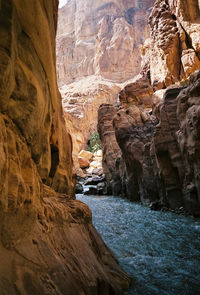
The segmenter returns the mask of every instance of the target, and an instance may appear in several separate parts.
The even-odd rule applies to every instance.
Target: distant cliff
[[[139,47],[149,35],[147,25],[148,16],[150,12],[149,9],[156,0],[116,0],[112,1],[106,0],[70,0],[59,12],[57,43],[57,65],[59,85],[71,82],[77,78],[93,75],[100,75],[115,82],[122,82],[127,80],[139,73],[140,69],[141,60],[139,51]]]

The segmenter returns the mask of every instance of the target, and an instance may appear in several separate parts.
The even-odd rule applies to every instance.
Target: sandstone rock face
[[[99,289],[106,294],[116,294],[120,293],[122,286],[127,286],[127,277],[121,271],[109,249],[105,245],[91,223],[91,213],[86,205],[73,199],[73,190],[71,146],[71,137],[66,131],[62,116],[61,99],[57,89],[55,66],[55,41],[58,1],[2,0],[0,4],[0,21],[1,25],[0,36],[0,142],[0,258],[0,294],[10,295],[23,294],[97,294]]]
[[[121,89],[120,85],[112,83],[100,77],[96,76],[90,76],[77,82],[64,86],[60,88],[63,100],[64,117],[65,119],[67,131],[72,135],[73,149],[74,170],[78,174],[80,173],[79,169],[79,165],[77,160],[80,150],[86,148],[88,140],[91,136],[97,129],[97,124],[98,110],[99,106],[103,103],[110,103],[112,104],[118,100],[118,94]]]
[[[200,216],[199,175],[199,123],[200,119],[199,106],[200,82],[200,72],[195,72],[190,78],[187,86],[182,87],[172,86],[166,90],[163,99],[154,107],[152,115],[139,108],[139,106],[129,106],[118,111],[113,120],[113,124],[117,141],[120,147],[126,166],[126,173],[125,178],[127,193],[127,197],[133,200],[145,202],[158,201],[164,206],[173,209],[183,207],[188,211],[195,216]]]
[[[133,0],[135,1],[117,0],[112,1],[106,0],[97,1],[85,0],[70,0],[64,7],[60,9],[59,16],[57,43],[57,63],[59,86],[71,82],[78,78],[91,75],[98,75],[116,82],[122,82],[127,80],[139,73],[141,60],[139,51],[139,47],[149,35],[147,24],[147,20],[149,13],[149,9],[156,0]]]
[[[170,208],[174,208],[178,206],[183,206],[191,213],[196,216],[200,216],[199,173],[200,169],[199,164],[199,126],[200,116],[199,111],[200,77],[200,71],[190,77],[189,86],[184,88],[174,88],[167,90],[164,98],[164,102],[160,110],[160,124],[156,127],[156,131],[152,142],[155,148],[155,152],[158,166],[159,174],[163,178],[166,196],[166,200]]]
[[[155,173],[153,167],[153,159],[150,155],[151,142],[153,134],[155,127],[155,122],[154,117],[149,115],[148,111],[141,110],[136,106],[125,109],[119,110],[117,114],[114,117],[113,121],[113,125],[115,130],[116,138],[122,152],[123,156],[126,166],[126,171],[127,171],[125,180],[127,197],[131,200],[136,201],[141,201],[144,203],[158,199],[158,187]]]
[[[161,1],[157,0],[151,13],[149,20],[151,35],[150,63],[151,81],[155,89],[159,89],[170,85],[178,81],[186,78],[193,72],[200,69],[200,18],[199,5],[197,0],[189,0],[183,1],[177,0]]]
[[[125,174],[126,174],[124,162],[122,158],[122,154],[116,140],[115,134],[112,123],[114,115],[118,112],[118,108],[108,104],[102,104],[98,111],[98,132],[99,132],[102,145],[103,155],[103,167],[107,183],[107,189],[108,193],[115,195],[125,195],[126,191],[125,178]]]

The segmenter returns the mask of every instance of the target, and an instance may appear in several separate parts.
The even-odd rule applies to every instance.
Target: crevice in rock
[[[56,172],[58,164],[59,164],[59,151],[57,147],[53,144],[51,144],[51,168],[49,173],[49,177],[53,178]]]
[[[181,23],[179,21],[179,23],[185,34],[186,40],[186,44],[188,48],[189,49],[193,49],[196,55],[200,62],[200,52],[197,52],[194,47],[193,47],[191,38]]]

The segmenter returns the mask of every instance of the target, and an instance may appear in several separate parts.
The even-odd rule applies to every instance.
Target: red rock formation
[[[100,290],[106,294],[119,294],[123,286],[127,286],[128,282],[126,275],[121,271],[113,255],[103,242],[91,223],[91,213],[86,205],[73,199],[72,193],[73,189],[71,147],[71,136],[67,134],[62,116],[61,100],[57,87],[55,65],[55,41],[58,1],[0,0],[0,7],[0,103],[0,193],[0,294],[94,294]]]

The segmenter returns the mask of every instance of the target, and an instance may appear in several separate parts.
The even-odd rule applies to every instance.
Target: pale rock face
[[[122,82],[131,78],[135,75],[139,73],[140,69],[141,59],[139,51],[139,47],[149,35],[147,25],[147,21],[149,13],[149,8],[153,5],[154,0],[147,1],[143,0],[132,1],[120,0],[111,1],[107,0],[100,1],[82,0],[71,0],[59,11],[59,18],[57,38],[57,63],[59,86],[71,82],[77,78],[92,75],[99,75],[116,82]]]
[[[96,131],[98,111],[99,106],[103,103],[109,102],[110,104],[115,103],[118,99],[118,94],[122,86],[112,83],[106,80],[101,77],[95,76],[91,76],[89,77],[73,83],[67,86],[67,85],[60,88],[63,100],[62,100],[67,131],[72,135],[73,148],[74,170],[78,174],[79,166],[77,160],[78,155],[81,149],[86,148],[87,142],[91,135]]]

